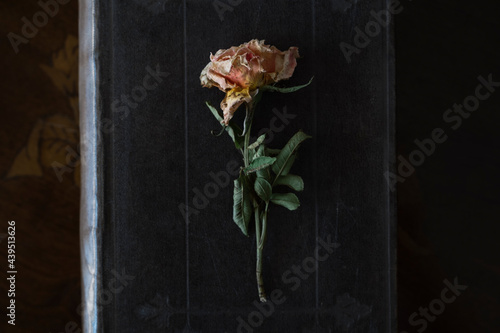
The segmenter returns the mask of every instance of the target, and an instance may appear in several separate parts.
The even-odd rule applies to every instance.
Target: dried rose
[[[286,51],[281,51],[273,46],[265,45],[263,40],[254,39],[239,46],[234,46],[226,50],[221,49],[214,55],[210,55],[211,62],[204,68],[200,76],[202,86],[210,88],[214,86],[227,93],[221,104],[224,116],[222,123],[228,125],[229,121],[238,107],[244,102],[250,103],[260,87],[286,79],[291,77],[297,64],[296,60],[299,56],[297,47],[291,47]]]

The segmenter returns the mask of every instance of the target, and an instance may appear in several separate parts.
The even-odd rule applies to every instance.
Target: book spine
[[[82,278],[82,297],[81,310],[83,333],[94,333],[102,331],[102,321],[98,312],[97,298],[101,284],[99,283],[100,275],[101,249],[100,234],[102,221],[101,188],[103,183],[101,177],[97,171],[102,158],[102,147],[100,143],[98,103],[98,97],[97,45],[97,0],[80,0],[79,5],[79,93],[80,127],[81,173],[80,239]]]

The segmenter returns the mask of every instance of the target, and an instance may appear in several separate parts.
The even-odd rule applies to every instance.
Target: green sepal
[[[222,126],[226,132],[227,131],[229,135],[232,139],[237,149],[242,149],[244,145],[244,139],[242,136],[242,131],[240,127],[235,124],[231,121],[230,121],[228,126],[222,125]],[[207,101],[206,104],[212,113],[219,123],[220,125],[223,120],[217,109],[213,106]]]
[[[308,83],[301,85],[292,87],[282,88],[270,85],[264,86],[260,88],[263,91],[276,92],[285,93],[289,93],[294,92],[308,86],[312,81],[314,77],[312,77]]]

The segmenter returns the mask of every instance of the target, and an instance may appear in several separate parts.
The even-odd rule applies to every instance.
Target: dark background
[[[469,288],[426,328],[425,332],[497,332],[500,328],[500,267],[497,246],[500,197],[498,120],[499,92],[494,93],[455,131],[442,118],[446,110],[473,93],[480,75],[486,77],[492,72],[494,81],[499,81],[500,4],[493,1],[415,1],[401,1],[404,11],[395,17],[397,154],[406,157],[417,148],[413,140],[428,138],[432,130],[439,127],[445,129],[449,140],[436,146],[436,150],[398,189],[398,305],[400,330],[417,331],[407,322],[410,315],[440,296],[445,278],[452,282],[455,277]],[[62,332],[69,321],[79,322],[80,289],[78,235],[79,169],[77,165],[58,179],[51,166],[53,160],[65,164],[67,146],[77,149],[78,140],[77,75],[77,2],[73,0],[60,7],[60,12],[26,45],[21,45],[19,54],[15,54],[5,36],[11,31],[20,31],[20,17],[33,15],[39,8],[35,1],[1,2],[2,58],[0,66],[2,74],[0,107],[2,111],[0,156],[1,160],[0,209],[4,221],[18,220],[17,239],[21,245],[17,260],[23,274],[18,276],[18,325],[14,328],[1,321],[0,326],[7,332]],[[361,0],[340,0],[330,3],[349,14]],[[6,294],[6,279],[1,279],[0,294]],[[5,237],[6,223],[2,223],[0,231]],[[6,258],[5,247],[1,247],[2,258]]]
[[[414,333],[408,322],[409,316],[421,306],[428,306],[431,300],[437,298],[444,287],[443,280],[458,278],[459,283],[467,285],[468,289],[427,328],[426,332],[498,332],[500,328],[500,264],[497,237],[500,231],[500,161],[499,116],[500,95],[498,90],[480,105],[478,109],[455,130],[443,120],[443,114],[456,103],[461,105],[467,96],[473,95],[480,75],[486,77],[491,73],[495,81],[500,81],[500,21],[497,16],[500,11],[500,3],[492,1],[404,1],[405,10],[396,17],[396,109],[398,154],[406,158],[417,147],[413,140],[429,138],[432,130],[442,128],[448,136],[447,141],[437,145],[434,153],[403,183],[398,185],[398,303],[400,328]]]

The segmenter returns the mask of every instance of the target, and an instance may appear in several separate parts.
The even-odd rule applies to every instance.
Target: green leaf
[[[289,93],[294,92],[303,88],[309,85],[312,81],[314,77],[312,77],[308,83],[302,85],[291,87],[285,88],[281,88],[269,85],[261,87],[260,89],[263,91],[277,92],[284,93]]]
[[[305,140],[312,137],[301,131],[298,131],[287,143],[283,149],[280,152],[276,158],[276,162],[272,165],[272,169],[276,176],[276,180],[279,176],[287,174],[296,157],[296,152],[301,143]]]
[[[259,156],[254,159],[244,170],[245,174],[247,174],[255,172],[271,165],[276,161],[276,158],[272,157],[264,156]]]
[[[222,116],[220,116],[220,115],[216,108],[213,106],[207,101],[205,102],[208,107],[212,113],[219,123],[221,123],[223,120]]]
[[[291,193],[273,193],[271,197],[271,202],[284,207],[290,210],[294,210],[298,208],[300,204],[299,200],[295,194]]]
[[[255,154],[254,157],[255,158],[262,156],[266,156],[265,151],[265,147],[264,145],[260,145]]]
[[[288,161],[285,165],[281,173],[281,176],[284,176],[288,174],[296,159],[298,154],[298,152],[295,152],[295,153],[291,155],[289,160]]]
[[[250,161],[251,161],[257,157],[255,152],[253,151],[255,150],[248,150],[248,156]]]
[[[254,149],[258,147],[264,142],[266,134],[265,133],[258,137],[256,141],[248,146],[248,149]]]
[[[242,136],[242,130],[235,124],[231,121],[230,121],[228,126],[226,126],[222,125],[232,139],[235,144],[235,148],[239,149],[243,148],[244,143],[244,139]],[[211,111],[214,116],[220,124],[221,123],[223,119],[216,108],[214,107],[207,101],[206,104]]]
[[[287,174],[289,175],[283,175],[277,178],[275,182],[275,185],[285,185],[296,191],[302,191],[304,188],[304,183],[301,177],[297,175]]]
[[[271,176],[270,172],[269,167],[266,167],[260,170],[256,171],[256,174],[258,178],[262,178],[269,182],[271,182]]]
[[[263,178],[269,182],[271,181],[270,167],[266,167],[264,168],[256,171],[256,173],[257,177],[262,178]],[[254,158],[256,158],[260,156],[265,156],[265,147],[264,145],[260,145],[257,151],[254,156]]]
[[[234,221],[245,235],[248,236],[248,225],[250,221],[252,214],[252,205],[249,191],[244,182],[244,175],[240,175],[238,179],[234,180],[233,205],[233,219]]]
[[[261,178],[257,177],[254,184],[254,189],[257,194],[260,198],[266,202],[268,202],[270,199],[272,192],[272,188],[269,182],[263,178]]]
[[[268,156],[274,156],[278,155],[281,150],[280,149],[276,149],[268,148],[266,146],[265,150],[265,154]]]

